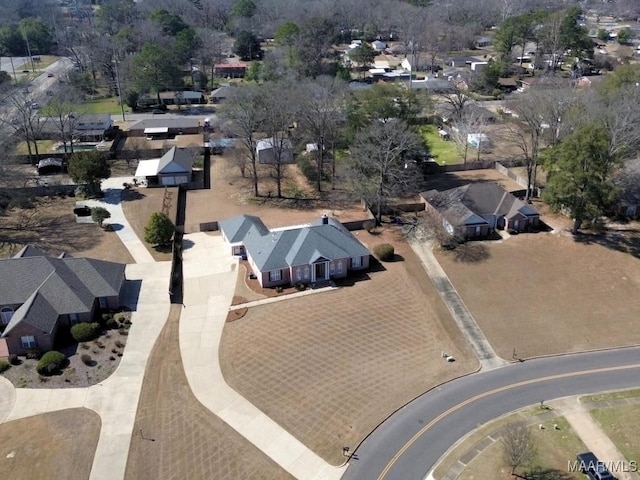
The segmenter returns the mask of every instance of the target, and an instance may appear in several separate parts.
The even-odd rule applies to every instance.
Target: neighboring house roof
[[[485,216],[503,216],[510,218],[517,214],[527,217],[539,215],[537,211],[496,184],[490,183],[474,183],[441,192],[433,190],[419,194],[431,205],[453,226],[464,226],[486,224]]]
[[[224,85],[212,91],[210,96],[213,98],[226,98],[230,96],[232,87],[228,85]]]
[[[263,139],[258,141],[256,145],[256,151],[267,150],[274,148],[274,142],[276,145],[279,140],[275,140],[272,138]],[[293,147],[291,141],[286,138],[281,139],[282,144],[282,148],[287,149],[292,149]]]
[[[199,127],[199,123],[198,119],[177,117],[173,118],[168,118],[158,118],[144,119],[137,122],[129,127],[129,130],[142,130],[150,128],[166,127],[172,129],[178,129],[195,128]]]
[[[12,258],[0,260],[0,278],[10,278],[12,282],[4,282],[0,288],[0,305],[21,305],[15,312],[2,336],[6,336],[18,323],[25,322],[49,333],[57,321],[59,315],[90,312],[96,298],[117,296],[124,280],[125,265],[116,263],[86,258],[58,257],[48,257],[34,247],[28,246]]]
[[[166,92],[162,92],[159,94],[161,99],[174,99],[179,98],[187,100],[190,99],[199,99],[203,97],[203,93],[195,91],[170,91]]]
[[[186,151],[181,150],[174,146],[160,158],[156,159],[142,160],[140,161],[136,170],[135,176],[139,177],[156,176],[160,174],[176,174],[191,173],[193,164],[193,155]]]
[[[268,271],[286,268],[297,265],[311,264],[321,259],[332,260],[370,255],[370,253],[340,222],[331,218],[326,219],[327,223],[323,223],[322,219],[309,225],[287,229],[268,230],[259,218],[244,215],[221,221],[220,227],[230,243],[242,243],[257,268],[261,271]]]
[[[219,63],[214,65],[214,68],[219,70],[222,69],[238,69],[247,68],[249,64],[242,62],[235,62],[231,63]]]

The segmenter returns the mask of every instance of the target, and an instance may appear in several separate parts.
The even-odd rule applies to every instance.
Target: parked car
[[[598,458],[591,452],[587,452],[576,455],[580,471],[584,474],[591,480],[617,480],[609,471],[604,463],[598,460]]]
[[[31,104],[30,108],[34,110],[41,108],[39,104],[34,102],[34,103]]]
[[[47,74],[48,79],[49,78],[50,78],[54,77],[54,73],[50,72]]]
[[[164,110],[158,109],[153,109],[152,112],[152,114],[165,114],[166,112]]]
[[[85,205],[81,205],[83,206],[77,206],[73,209],[73,213],[78,216],[83,217],[90,216],[91,214],[91,208]]]

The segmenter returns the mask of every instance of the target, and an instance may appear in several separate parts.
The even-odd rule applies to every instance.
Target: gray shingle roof
[[[259,218],[242,215],[221,222],[220,226],[226,237],[232,243],[243,243],[248,254],[260,271],[268,271],[287,268],[291,266],[309,264],[313,263],[322,257],[328,260],[365,256],[371,253],[346,229],[337,220],[329,219],[327,224],[323,224],[321,219],[307,226],[284,230],[268,231]]]
[[[23,321],[50,332],[59,315],[74,313],[85,313],[91,311],[96,297],[109,297],[118,295],[123,282],[125,265],[93,259],[65,257],[59,258],[44,256],[41,251],[41,256],[23,256],[0,260],[0,278],[11,279],[11,282],[3,282],[0,288],[0,305],[21,305],[16,311],[5,331],[5,335],[17,324]],[[37,249],[30,247],[30,251],[34,253]]]
[[[427,201],[453,226],[488,224],[483,217],[492,215],[510,218],[519,213],[524,216],[537,216],[538,212],[496,184],[490,183],[474,183],[441,192],[433,190],[419,194]]]
[[[147,128],[152,128],[165,127],[172,129],[194,128],[199,126],[199,119],[189,118],[172,117],[168,118],[158,118],[144,119],[137,122],[129,127],[129,130],[143,130]]]
[[[252,215],[241,215],[220,221],[219,225],[221,230],[223,231],[228,241],[232,244],[242,242],[248,233],[252,229],[256,231],[255,235],[259,236],[266,235],[269,231],[260,218]]]
[[[191,173],[193,164],[194,157],[188,152],[184,150],[181,150],[174,146],[160,158],[158,169],[158,173],[164,174],[171,173]]]

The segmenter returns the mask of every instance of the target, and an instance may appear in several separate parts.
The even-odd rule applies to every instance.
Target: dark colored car
[[[165,114],[166,112],[164,110],[158,109],[153,109],[152,112],[152,114]]]
[[[614,476],[609,471],[603,462],[599,461],[597,457],[591,452],[587,452],[576,455],[580,471],[585,474],[591,480],[616,480]]]
[[[78,206],[73,209],[73,212],[75,215],[83,217],[92,215],[91,214],[91,208],[87,206]]]

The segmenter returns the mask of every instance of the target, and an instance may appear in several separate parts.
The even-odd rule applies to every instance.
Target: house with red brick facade
[[[443,191],[431,190],[419,194],[426,206],[426,210],[440,218],[443,226],[448,233],[457,237],[466,239],[487,237],[494,229],[512,230],[522,232],[537,228],[539,224],[539,213],[529,205],[514,196],[496,184],[490,183],[474,183]]]
[[[120,306],[120,294],[125,281],[125,265],[117,263],[85,258],[74,258],[64,254],[58,257],[49,256],[35,247],[27,246],[12,258],[0,259],[0,325],[2,329],[0,340],[9,354],[25,354],[28,350],[36,348],[44,352],[54,348],[55,338],[60,328],[68,327],[76,323],[93,321],[98,309],[114,309]]]
[[[325,216],[307,225],[268,230],[260,218],[248,215],[241,215],[220,221],[220,229],[225,240],[230,245],[232,254],[245,257],[262,287],[273,287],[283,285],[314,284],[328,281],[332,279],[346,277],[350,271],[367,269],[369,265],[370,253],[338,220]]]

